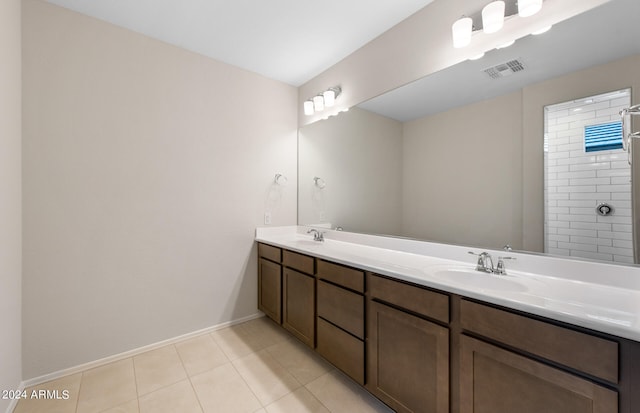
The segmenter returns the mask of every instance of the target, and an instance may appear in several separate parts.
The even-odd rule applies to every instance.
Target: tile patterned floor
[[[392,411],[274,323],[266,318],[259,318],[106,365],[62,378],[28,389],[28,395],[34,389],[69,391],[69,400],[24,399],[19,402],[14,413],[200,413],[301,413],[305,412],[324,413],[387,413]]]

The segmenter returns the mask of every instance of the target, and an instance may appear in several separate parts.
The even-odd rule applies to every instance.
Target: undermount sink
[[[468,268],[446,268],[448,269],[437,270],[429,273],[433,277],[463,285],[469,287],[477,288],[483,290],[522,292],[529,290],[526,286],[519,282],[511,276],[507,275],[497,275],[483,272]]]

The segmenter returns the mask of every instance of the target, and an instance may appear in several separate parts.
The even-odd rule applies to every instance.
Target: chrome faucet
[[[307,234],[313,233],[314,235],[314,241],[324,242],[324,232],[321,232],[315,229],[309,229],[311,230],[307,231]]]
[[[475,270],[488,273],[492,273],[495,271],[493,261],[491,255],[487,252],[483,252],[479,254],[469,251],[469,255],[470,254],[478,256],[477,265]]]

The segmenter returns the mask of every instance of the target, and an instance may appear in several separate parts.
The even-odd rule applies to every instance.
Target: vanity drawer
[[[362,271],[336,264],[331,263],[326,261],[318,260],[318,277],[349,289],[362,293],[364,293],[364,272]]]
[[[314,258],[312,257],[290,251],[284,249],[283,254],[283,265],[287,267],[292,268],[307,274],[314,274]]]
[[[371,274],[369,274],[367,280],[369,292],[372,299],[376,299],[399,307],[438,321],[445,323],[449,323],[449,297],[447,295],[404,283]]]
[[[363,296],[320,280],[317,285],[317,315],[340,327],[363,340],[364,338],[364,298]]]
[[[530,354],[541,357],[613,383],[617,383],[619,378],[619,351],[617,342],[605,339],[527,317],[466,300],[461,300],[461,327],[466,330],[497,341]]]
[[[321,318],[317,318],[317,351],[330,362],[348,375],[361,385],[364,385],[364,342],[336,327]]]
[[[265,244],[258,243],[258,255],[271,261],[277,262],[281,262],[281,250],[282,249]]]

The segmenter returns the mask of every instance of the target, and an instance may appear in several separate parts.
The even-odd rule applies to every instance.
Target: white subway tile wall
[[[591,98],[549,106],[545,108],[545,243],[545,252],[554,254],[633,264],[631,205],[631,172],[626,153],[621,149],[593,152],[584,152],[584,127],[620,120],[619,111],[630,106],[630,89],[612,94],[595,96]],[[608,216],[601,216],[596,213],[596,206],[603,202],[613,205],[614,213]]]

